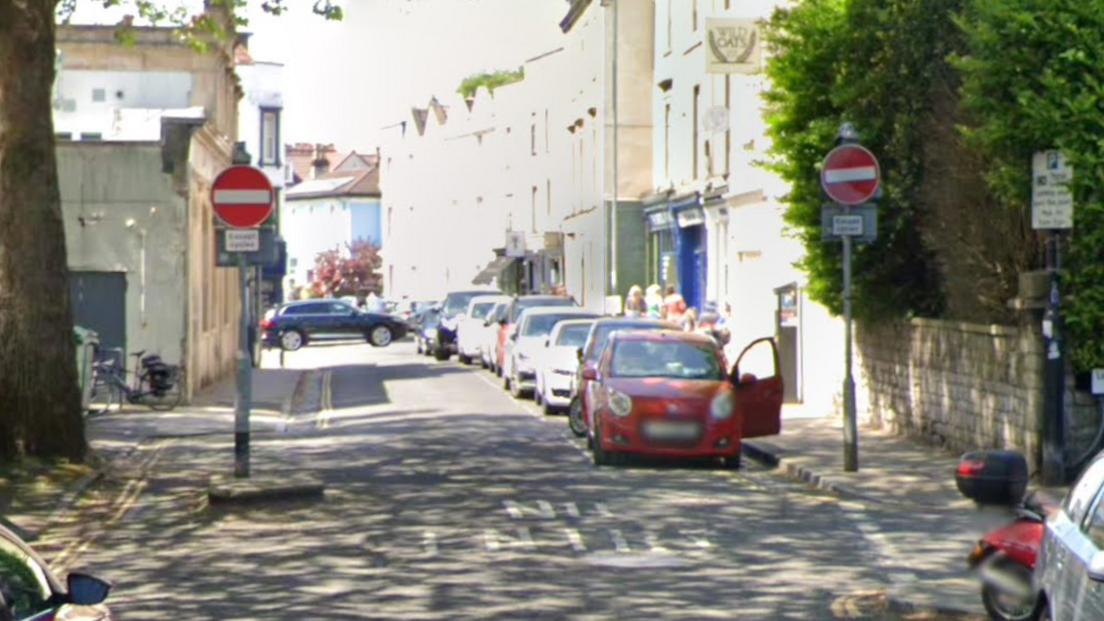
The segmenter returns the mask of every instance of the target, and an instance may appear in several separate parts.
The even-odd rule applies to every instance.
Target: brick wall
[[[856,324],[854,373],[860,421],[951,449],[962,451],[979,448],[1014,448],[1025,452],[1033,470],[1039,461],[1042,428],[1043,344],[1036,327],[993,326],[925,319],[881,325]]]

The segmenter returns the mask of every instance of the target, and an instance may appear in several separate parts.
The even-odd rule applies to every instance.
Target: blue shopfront
[[[706,295],[706,280],[708,272],[705,218],[700,195],[696,194],[671,202],[669,208],[674,220],[674,250],[676,266],[678,274],[678,289],[689,307],[701,309]]]

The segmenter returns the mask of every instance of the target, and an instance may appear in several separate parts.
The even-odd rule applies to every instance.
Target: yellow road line
[[[333,409],[332,396],[332,370],[323,370],[320,410],[317,417],[316,427],[319,429],[325,429],[330,427],[332,423],[332,413]]]

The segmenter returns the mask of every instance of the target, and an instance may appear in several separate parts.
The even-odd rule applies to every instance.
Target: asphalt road
[[[254,438],[254,473],[311,472],[328,485],[325,499],[227,508],[207,506],[203,484],[209,475],[233,467],[229,436],[174,437],[147,444],[131,460],[140,474],[125,506],[100,516],[106,526],[80,554],[79,565],[117,581],[111,605],[121,619],[282,619],[695,620],[719,619],[804,620],[848,618],[845,600],[883,588],[888,581],[861,528],[837,501],[750,463],[736,473],[694,464],[639,463],[625,467],[596,468],[562,417],[544,417],[533,404],[514,401],[487,371],[417,356],[409,340],[379,351],[366,346],[312,347],[290,356],[292,366],[324,368],[323,411]]]

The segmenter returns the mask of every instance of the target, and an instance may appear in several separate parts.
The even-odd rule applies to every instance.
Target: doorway
[[[801,340],[800,327],[801,323],[800,302],[800,290],[796,282],[774,289],[777,299],[776,322],[776,336],[778,345],[779,365],[783,381],[783,403],[801,403],[803,399],[800,344]]]
[[[72,271],[69,279],[71,307],[75,325],[90,329],[98,333],[102,350],[117,348],[126,353],[126,274],[121,272],[88,272]]]

